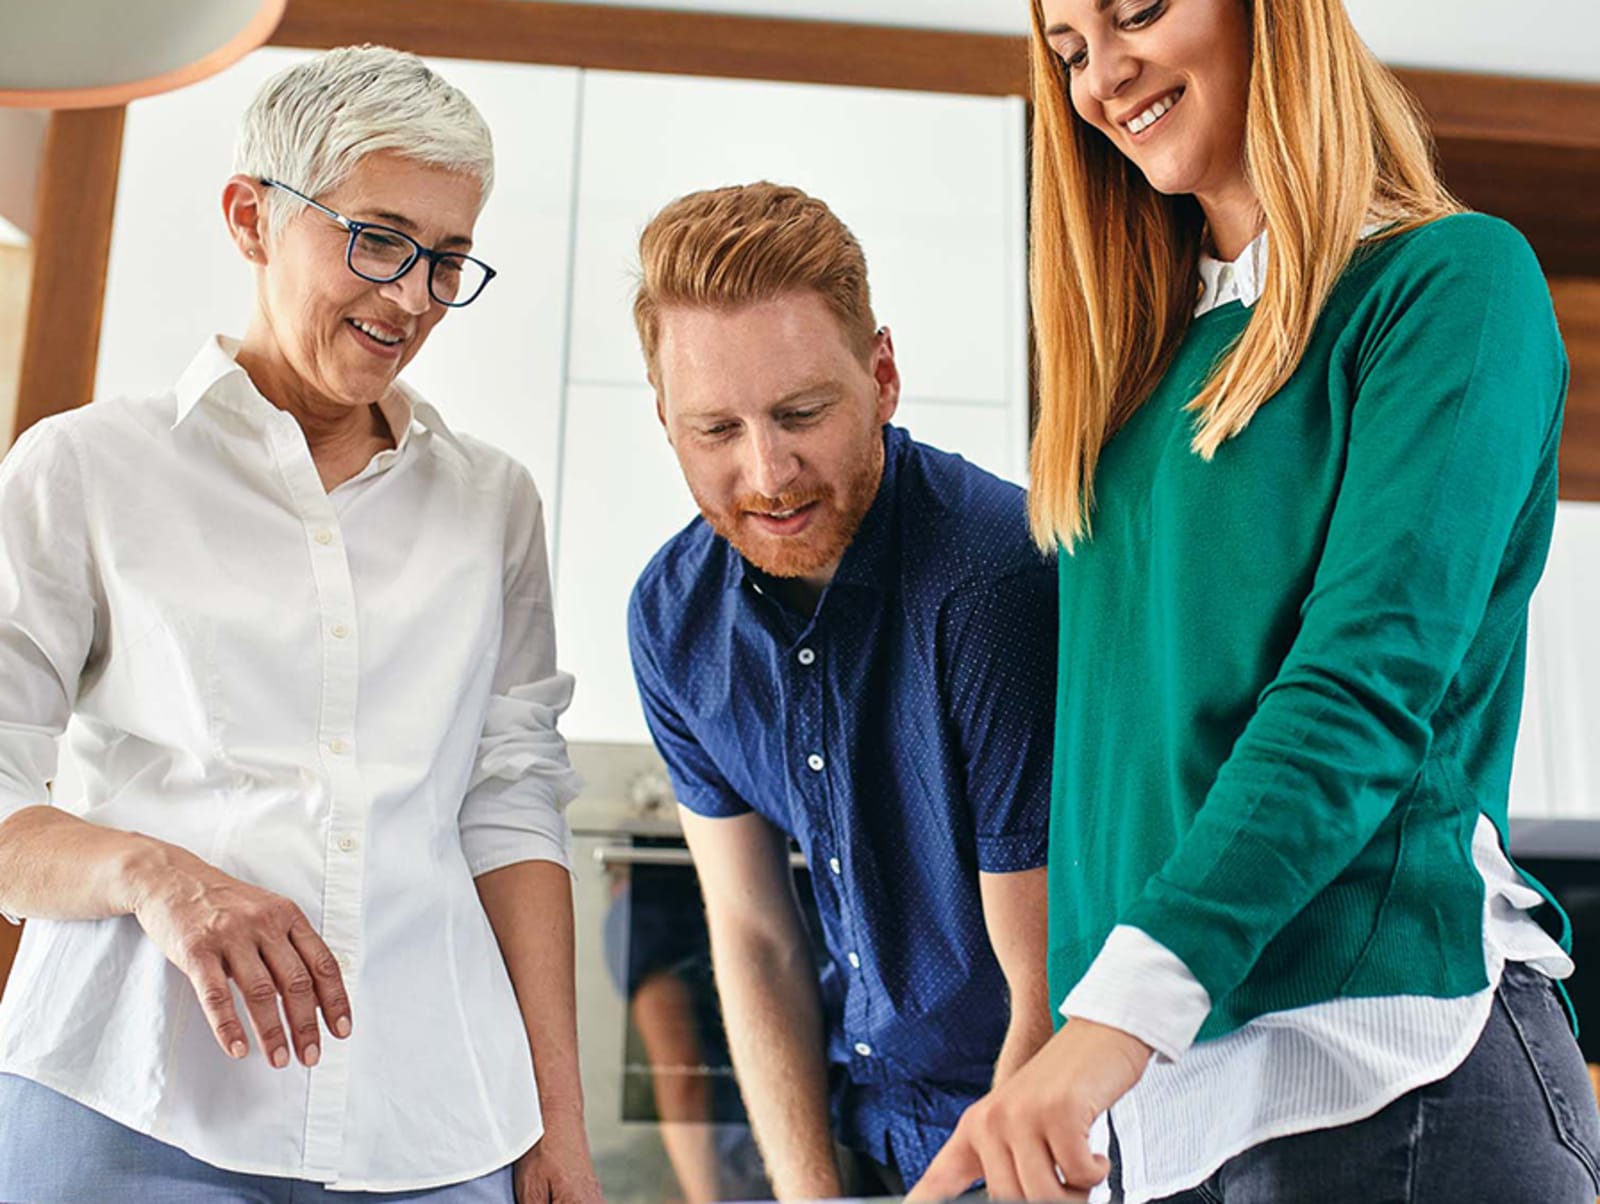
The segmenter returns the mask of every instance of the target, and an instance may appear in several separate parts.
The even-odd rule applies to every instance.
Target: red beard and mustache
[[[700,512],[716,533],[728,541],[748,562],[774,578],[808,577],[837,562],[849,546],[876,497],[882,475],[883,451],[881,436],[873,441],[871,454],[862,457],[839,488],[827,486],[785,492],[774,497],[758,494],[742,495],[723,507],[713,507],[697,496]],[[747,517],[747,512],[782,513],[815,503],[815,509],[805,530],[793,536],[770,535]]]

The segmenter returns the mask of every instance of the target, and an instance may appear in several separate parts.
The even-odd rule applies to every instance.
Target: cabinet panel
[[[647,387],[573,386],[569,387],[563,475],[562,525],[555,549],[558,646],[562,667],[578,676],[575,700],[561,726],[570,741],[649,741],[649,735],[637,697],[627,648],[626,611],[634,581],[662,544],[695,517],[697,510],[655,414],[654,394]]]
[[[235,134],[244,109],[260,86],[277,71],[312,57],[307,51],[267,49],[251,54],[226,71],[190,87],[134,102],[127,108],[97,367],[95,397],[155,394],[170,388],[209,333],[243,334],[252,311],[252,273],[229,240],[219,198],[232,169]]]
[[[685,192],[764,178],[800,186],[825,200],[860,239],[868,260],[877,316],[894,331],[912,397],[1025,405],[1023,108],[1016,99],[938,96],[859,89],[589,72],[585,79],[571,375],[578,382],[632,383],[643,375],[629,308],[639,231],[660,205]]]
[[[435,67],[470,96],[486,120],[495,138],[496,183],[475,230],[475,252],[499,273],[473,305],[446,315],[404,377],[438,407],[450,425],[506,450],[530,469],[544,499],[548,530],[558,522],[560,429],[564,381],[579,73],[575,70],[440,59]]]
[[[565,316],[570,247],[570,209],[578,82],[575,70],[451,60],[432,64],[474,100],[496,136],[496,187],[477,226],[477,252],[501,273],[475,305],[446,316],[404,376],[439,408],[452,426],[497,444],[527,463],[548,500],[554,499],[566,329]],[[190,88],[133,103],[128,110],[97,377],[97,396],[157,392],[170,386],[209,332],[242,334],[251,314],[251,270],[228,240],[220,205],[221,190],[230,173],[237,124],[249,100],[270,75],[311,56],[305,51],[270,48],[252,54],[227,71]]]
[[[1026,487],[1028,470],[1026,416],[1012,408],[972,403],[936,402],[911,398],[902,402],[893,420],[896,425],[904,427],[918,440],[943,450],[955,452],[987,471]]]
[[[1512,788],[1512,810],[1520,816],[1578,816],[1600,819],[1600,742],[1594,737],[1600,716],[1600,503],[1563,502],[1558,505],[1555,532],[1547,567],[1531,603],[1526,696]]]

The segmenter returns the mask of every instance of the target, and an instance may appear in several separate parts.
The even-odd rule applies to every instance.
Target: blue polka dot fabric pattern
[[[1046,862],[1056,658],[1056,576],[1027,534],[1024,493],[962,459],[915,442],[902,429],[885,427],[885,469],[879,493],[812,616],[795,613],[763,587],[764,576],[698,518],[661,550],[642,574],[630,603],[629,632],[635,674],[648,719],[682,805],[710,817],[757,812],[793,837],[809,862],[828,959],[821,972],[840,1139],[915,1180],[965,1109],[986,1090],[1009,1018],[1005,985],[984,925],[978,875],[1035,869]]]

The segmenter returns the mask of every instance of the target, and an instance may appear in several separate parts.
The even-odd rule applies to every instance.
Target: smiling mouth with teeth
[[[351,325],[369,337],[386,346],[394,346],[405,340],[403,336],[396,336],[386,334],[374,327],[358,319],[348,319]]]
[[[1123,123],[1130,133],[1136,135],[1151,127],[1175,107],[1183,96],[1184,90],[1179,88],[1158,100],[1141,112]]]

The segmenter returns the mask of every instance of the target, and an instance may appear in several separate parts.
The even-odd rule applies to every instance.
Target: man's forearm
[[[998,1085],[1018,1069],[1052,1036],[1053,1022],[1047,979],[1047,869],[1042,866],[1027,870],[1007,873],[980,873],[979,882],[986,925],[994,951],[1006,981],[1010,1012],[1005,1038],[994,1069],[994,1085]]]
[[[1002,1048],[995,1065],[992,1086],[998,1087],[1033,1056],[1049,1039],[1054,1031],[1046,1000],[1042,996],[1028,1000],[1013,1000],[1011,1015]]]
[[[776,1198],[815,1199],[838,1196],[840,1187],[828,1109],[824,1036],[815,970],[805,947],[784,949],[762,942],[720,938],[713,927],[713,956],[726,1029],[741,1090]]]
[[[483,875],[476,880],[479,895],[498,942],[518,1000],[533,1057],[540,1106],[547,1132],[560,1127],[581,1135],[583,1127],[583,1098],[579,1065],[576,1019],[574,927],[571,878],[566,867],[547,861],[518,862]]]

